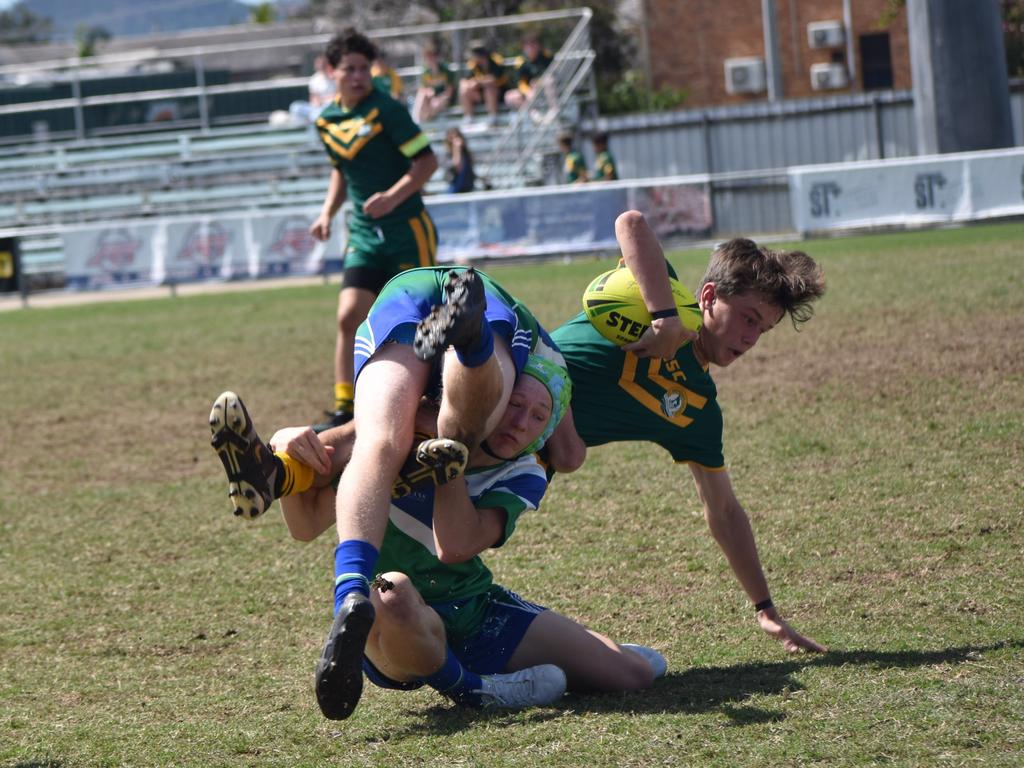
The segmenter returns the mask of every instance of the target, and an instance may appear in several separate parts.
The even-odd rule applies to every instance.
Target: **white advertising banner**
[[[158,282],[187,282],[214,279],[230,279],[250,276],[247,242],[245,230],[247,222],[240,218],[203,218],[196,220],[170,222],[166,227],[166,253],[163,273],[156,271],[154,275]]]
[[[1001,155],[979,156],[970,161],[970,197],[974,218],[988,218],[1024,214],[1024,151],[1009,156]]]
[[[134,222],[108,225],[76,230],[73,237],[65,235],[63,244],[66,284],[68,288],[79,290],[92,290],[131,284],[156,282],[153,278],[155,259],[154,246],[158,225]]]
[[[250,279],[290,274],[307,275],[341,271],[346,238],[346,208],[335,219],[330,240],[322,244],[308,233],[319,210],[300,208],[122,222],[66,229],[62,232],[68,286],[75,289],[93,289],[120,284],[168,284],[198,281]],[[614,220],[630,207],[643,211],[660,238],[708,236],[712,229],[711,203],[707,176],[692,176],[495,192],[429,196],[426,202],[438,232],[438,263],[493,257],[565,253],[616,248]]]
[[[637,209],[644,212],[659,237],[704,237],[712,230],[710,194],[706,175],[526,189],[502,194],[490,193],[435,196],[427,198],[427,207],[436,224],[439,238],[438,261],[442,263],[484,257],[566,253],[617,248],[613,221],[624,210]]]
[[[1024,149],[1014,149],[932,156],[917,158],[797,167],[789,170],[791,208],[795,229],[801,233],[829,230],[884,226],[907,226],[963,221],[1024,213],[1022,182],[1024,171]]]

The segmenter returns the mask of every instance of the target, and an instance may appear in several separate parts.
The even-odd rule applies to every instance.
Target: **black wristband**
[[[755,605],[755,612],[758,613],[764,610],[774,607],[774,605],[770,597],[769,598],[760,602]]]
[[[669,309],[659,310],[651,313],[652,320],[667,318],[679,315],[677,306]]]

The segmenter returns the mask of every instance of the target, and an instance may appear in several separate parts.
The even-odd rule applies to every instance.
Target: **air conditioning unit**
[[[809,23],[807,28],[808,44],[812,49],[831,48],[837,48],[845,45],[845,28],[841,21],[829,20]]]
[[[830,90],[846,88],[849,84],[848,72],[844,63],[820,63],[812,65],[810,69],[811,87],[815,90]]]
[[[727,94],[736,94],[759,93],[766,90],[766,84],[765,65],[763,59],[756,57],[726,59],[724,63],[726,87]]]

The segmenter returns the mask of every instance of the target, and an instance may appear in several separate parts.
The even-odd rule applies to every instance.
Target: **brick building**
[[[884,89],[908,89],[912,87],[906,11],[902,11],[886,27],[880,22],[887,6],[886,0],[774,0],[777,60],[782,86],[776,98],[791,99]],[[643,0],[643,25],[652,86],[688,89],[687,107],[742,103],[768,99],[769,89],[762,0]],[[849,31],[844,23],[844,11],[849,13]]]

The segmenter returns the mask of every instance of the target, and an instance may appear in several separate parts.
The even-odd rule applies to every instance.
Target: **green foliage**
[[[598,78],[598,102],[600,112],[605,115],[611,115],[637,112],[664,111],[681,108],[689,95],[687,90],[668,87],[653,90],[648,88],[640,71],[631,68],[622,75],[605,75]]]
[[[53,24],[51,19],[37,16],[29,10],[23,2],[18,2],[8,10],[0,11],[0,44],[10,45],[40,43],[50,42]]]
[[[250,21],[255,24],[265,25],[274,23],[277,18],[277,11],[275,3],[271,2],[262,2],[257,5],[253,6],[250,12]]]
[[[321,719],[312,691],[313,666],[331,619],[332,535],[307,545],[290,541],[275,510],[251,524],[232,517],[205,421],[211,401],[224,388],[241,392],[265,438],[277,425],[306,423],[330,402],[337,284],[88,305],[0,312],[0,766],[271,766],[459,766],[573,768],[824,766],[1020,766],[1024,750],[1024,592],[1024,455],[1020,439],[1024,426],[1024,223],[801,242],[825,268],[830,289],[800,334],[783,322],[735,365],[714,372],[725,419],[725,449],[733,485],[751,518],[776,604],[794,626],[832,648],[826,656],[789,656],[755,627],[753,613],[706,527],[688,471],[655,445],[621,444],[593,448],[578,473],[556,476],[541,510],[524,515],[508,544],[485,555],[500,582],[621,641],[651,644],[668,656],[669,674],[649,690],[618,695],[571,694],[556,706],[518,713],[461,711],[430,690],[398,693],[368,685],[354,717],[338,724]],[[582,287],[614,260],[486,267],[552,327],[578,311]],[[693,288],[706,266],[707,248],[669,253],[682,281]]]
[[[1010,76],[1024,76],[1024,0],[999,0],[1003,25],[1008,72]],[[905,12],[907,0],[886,0],[885,10],[879,20],[879,27],[888,28],[899,16]]]
[[[96,55],[99,43],[107,41],[111,38],[110,33],[104,28],[96,26],[91,27],[84,24],[78,24],[75,30],[75,38],[77,55],[81,58],[87,58]]]

